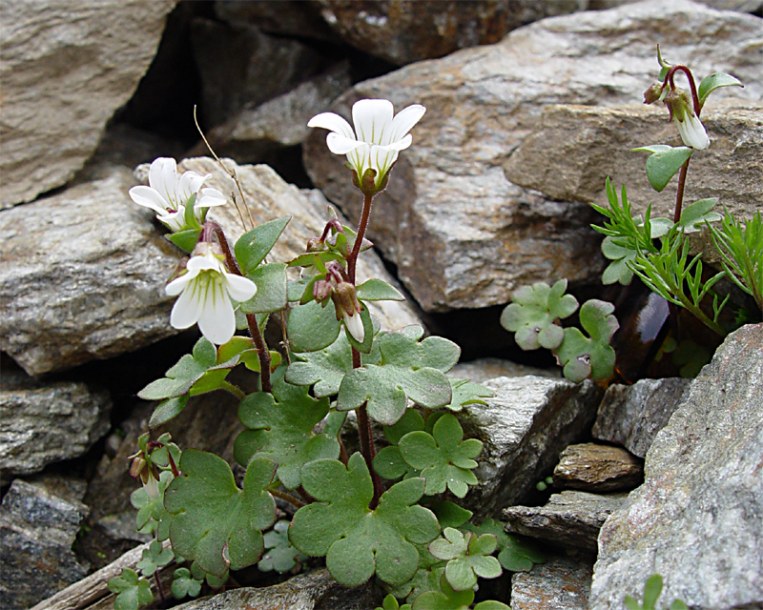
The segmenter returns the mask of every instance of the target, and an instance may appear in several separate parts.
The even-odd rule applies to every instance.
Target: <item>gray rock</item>
[[[563,491],[558,494],[553,494],[545,506],[514,506],[504,509],[503,514],[507,522],[506,531],[544,540],[551,543],[589,552],[595,554],[597,546],[597,538],[600,528],[611,513],[621,507],[627,497],[627,493],[599,494],[581,491]]]
[[[9,0],[0,4],[0,21],[3,25],[0,76],[3,87],[3,118],[0,130],[0,147],[3,151],[0,168],[3,179],[0,188],[0,208],[30,201],[40,194],[62,185],[82,167],[96,148],[105,126],[116,110],[128,101],[151,62],[163,31],[165,18],[178,0],[163,0],[147,3],[140,0],[104,0],[96,3],[80,0],[70,2]]]
[[[342,42],[321,16],[319,3],[302,0],[259,0],[255,2],[219,2],[214,4],[215,13],[218,18],[230,24],[236,24],[247,23],[256,26],[265,32],[302,38],[328,41],[336,44]]]
[[[573,559],[562,557],[551,557],[546,563],[533,566],[530,572],[519,572],[512,574],[511,606],[513,610],[587,610],[593,564],[585,559]]]
[[[3,542],[0,546],[0,562],[4,568],[0,572],[0,606],[6,610],[19,610],[30,606],[85,576],[88,568],[79,562],[71,548],[79,529],[80,523],[87,513],[87,507],[79,501],[85,483],[47,480],[34,483],[15,479],[3,499],[0,514],[0,536]]]
[[[641,462],[627,451],[621,448],[593,443],[584,443],[569,446],[561,453],[559,461],[554,470],[553,477],[555,486],[562,489],[574,489],[595,492],[607,492],[633,489],[643,481],[643,468]]]
[[[577,385],[567,381],[528,376],[514,378],[500,377],[483,384],[495,392],[494,397],[487,399],[487,405],[467,407],[461,419],[466,436],[479,438],[485,444],[475,472],[481,483],[465,498],[469,508],[482,515],[486,515],[500,508],[521,502],[534,487],[554,466],[562,449],[583,436],[591,425],[600,395],[599,389],[589,381]]]
[[[667,423],[673,413],[681,403],[690,383],[689,379],[673,378],[663,379],[643,379],[630,386],[620,385],[613,385],[608,388],[600,405],[592,433],[597,439],[622,445],[636,456],[644,458],[656,435]]]
[[[508,360],[493,358],[481,358],[476,360],[457,364],[449,374],[457,378],[467,378],[474,382],[479,383],[498,377],[516,377],[529,375],[554,379],[560,379],[559,370],[539,368],[521,364]]]
[[[403,152],[390,178],[388,190],[378,198],[371,238],[388,258],[397,264],[401,279],[425,311],[483,307],[506,303],[519,285],[565,277],[574,283],[599,283],[600,262],[593,255],[592,234],[588,225],[597,218],[585,204],[553,199],[514,184],[502,167],[537,125],[545,105],[571,103],[606,107],[639,102],[643,91],[656,76],[655,40],[671,40],[664,53],[703,74],[720,69],[734,73],[749,86],[733,94],[754,101],[763,96],[759,75],[763,22],[742,13],[719,12],[684,0],[667,4],[655,1],[628,5],[609,11],[580,13],[547,19],[512,32],[499,44],[457,52],[443,59],[413,64],[384,77],[360,83],[337,101],[332,109],[348,117],[352,101],[367,97],[387,97],[400,109],[413,102],[424,104],[429,111],[413,130],[413,147]],[[318,130],[306,140],[304,160],[313,182],[355,219],[361,202],[340,159],[327,151],[324,130]]]
[[[6,365],[0,386],[0,484],[6,484],[13,475],[36,473],[49,464],[83,455],[108,431],[111,400],[109,393],[102,389],[97,389],[80,382],[35,382],[19,371],[8,370]]]
[[[297,576],[281,584],[259,588],[239,588],[200,600],[195,600],[176,606],[176,610],[226,610],[252,608],[259,610],[281,610],[287,608],[291,610],[368,610],[381,602],[373,593],[369,586],[351,590],[343,589],[324,569]]]
[[[504,165],[507,177],[516,184],[540,191],[549,198],[583,202],[594,201],[606,206],[605,179],[610,176],[619,192],[621,184],[627,185],[628,199],[635,213],[644,213],[648,204],[653,203],[652,216],[672,217],[677,181],[675,180],[657,197],[648,182],[644,169],[646,155],[632,152],[633,147],[658,143],[682,145],[680,138],[663,106],[626,105],[609,108],[569,105],[547,107],[539,121],[536,131],[527,137]],[[710,147],[692,158],[685,196],[686,203],[709,197],[718,197],[723,207],[744,219],[752,216],[763,199],[763,168],[760,163],[763,149],[763,102],[727,98],[738,93],[728,88],[725,92],[712,95],[702,115],[703,123],[712,142]]]
[[[648,576],[660,572],[665,582],[663,600],[681,599],[692,608],[719,609],[760,607],[763,602],[763,488],[763,410],[763,324],[744,326],[726,339],[712,360],[692,383],[687,396],[666,425],[657,435],[645,459],[646,482],[631,494],[625,506],[609,518],[601,530],[591,595],[591,610],[604,610],[617,606],[625,594],[639,595]]]

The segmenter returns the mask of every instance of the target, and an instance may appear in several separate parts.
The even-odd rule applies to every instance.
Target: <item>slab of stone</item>
[[[87,566],[81,564],[71,549],[88,508],[80,501],[84,488],[84,482],[47,480],[30,482],[15,478],[3,499],[0,514],[0,563],[4,567],[0,571],[0,607],[9,610],[26,608],[85,576],[87,572]]]
[[[547,541],[554,544],[595,553],[597,546],[597,538],[601,527],[609,515],[622,506],[627,497],[627,493],[599,494],[581,491],[568,491],[552,494],[545,506],[512,506],[503,510],[503,517],[507,522],[506,531]]]
[[[665,581],[663,600],[682,599],[689,607],[707,609],[756,608],[763,602],[763,485],[763,324],[745,326],[728,336],[711,361],[692,383],[685,399],[656,437],[645,459],[645,483],[632,493],[623,508],[612,514],[601,530],[591,595],[591,610],[605,610],[620,604],[624,594],[639,595],[648,576],[659,572]]]
[[[260,610],[282,610],[286,608],[290,610],[367,610],[374,607],[380,603],[379,596],[375,596],[369,586],[349,590],[338,585],[325,569],[294,577],[280,584],[268,587],[252,588],[240,588],[202,599],[175,606],[176,610],[223,610],[253,608]]]
[[[565,557],[553,556],[546,563],[534,565],[531,571],[512,573],[511,606],[512,610],[587,610],[591,578],[593,566],[592,561],[582,558],[571,559]]]
[[[487,515],[501,508],[521,502],[535,486],[554,466],[562,449],[571,443],[580,440],[590,427],[601,392],[590,380],[577,385],[568,381],[529,376],[515,377],[498,377],[483,384],[494,391],[494,397],[486,399],[487,405],[468,406],[460,419],[467,437],[479,438],[484,444],[482,453],[477,459],[479,465],[475,472],[480,482],[465,498],[465,505],[480,515]]]
[[[255,2],[229,2],[215,3],[214,7],[215,15],[221,20],[231,24],[238,24],[247,23],[255,26],[266,32],[280,35],[295,36],[299,38],[323,40],[336,44],[342,42],[321,15],[319,4],[302,0],[259,0]]]
[[[54,382],[36,382],[19,370],[4,365],[0,387],[0,484],[6,484],[14,475],[25,475],[41,471],[49,464],[79,457],[84,454],[108,431],[110,424],[109,417],[112,405],[110,395],[106,390],[92,387],[85,383],[64,381]]]
[[[644,458],[657,433],[666,425],[674,411],[677,409],[689,387],[690,380],[679,378],[666,378],[664,379],[643,379],[630,386],[615,384],[608,388],[600,404],[592,432],[593,436],[600,440],[621,445],[637,457]]]
[[[428,112],[412,131],[413,145],[402,154],[391,174],[387,191],[378,198],[371,238],[386,256],[398,266],[400,278],[426,312],[506,304],[517,286],[566,277],[573,283],[599,285],[600,264],[588,225],[598,216],[583,203],[551,198],[516,184],[505,174],[504,165],[526,137],[534,132],[546,105],[569,103],[608,107],[640,103],[642,92],[656,78],[655,40],[671,41],[663,50],[668,57],[688,63],[701,75],[722,69],[733,73],[748,85],[733,95],[750,101],[763,99],[759,67],[763,61],[763,21],[742,13],[718,11],[683,0],[666,4],[660,0],[627,5],[609,11],[587,12],[546,19],[511,32],[499,44],[460,51],[441,59],[413,64],[378,79],[361,82],[332,105],[332,110],[349,117],[352,103],[359,98],[389,98],[399,110],[412,103],[424,104]],[[327,150],[324,130],[317,130],[306,140],[304,158],[309,175],[332,201],[341,205],[351,218],[357,218],[361,203],[341,159]],[[728,180],[735,180],[736,168],[727,164]],[[725,136],[716,132],[716,147]],[[597,146],[612,148],[605,140]]]
[[[619,447],[589,443],[568,446],[561,454],[553,473],[554,486],[561,489],[573,489],[600,493],[633,489],[643,482],[643,469],[642,462],[627,451]]]
[[[40,194],[66,183],[85,163],[96,148],[107,122],[117,110],[129,100],[152,60],[164,28],[165,18],[178,0],[162,0],[147,3],[140,0],[104,0],[97,3],[79,0],[69,2],[8,0],[0,3],[0,21],[3,25],[0,72],[0,81],[3,85],[0,174],[3,178],[0,188],[0,208],[32,200]]]
[[[496,358],[481,358],[473,361],[459,363],[451,370],[450,375],[457,378],[466,378],[474,382],[479,383],[498,377],[515,377],[531,375],[538,377],[545,377],[551,379],[560,379],[560,373],[558,369],[546,369],[525,365],[508,360]]]

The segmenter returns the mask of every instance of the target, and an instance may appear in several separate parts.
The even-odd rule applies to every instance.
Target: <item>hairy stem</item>
[[[364,237],[368,226],[371,211],[373,195],[364,194],[364,201],[355,242],[352,251],[347,259],[348,269],[348,274],[349,282],[355,285],[356,281],[356,265]]]
[[[686,179],[689,165],[691,158],[689,158],[682,166],[679,173],[678,184],[674,209],[674,215],[673,220],[675,224],[680,220],[682,209]]]

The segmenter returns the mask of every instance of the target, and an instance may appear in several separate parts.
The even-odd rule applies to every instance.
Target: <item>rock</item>
[[[553,199],[514,184],[502,168],[523,140],[535,130],[546,105],[568,103],[608,107],[640,102],[642,91],[656,78],[655,40],[671,40],[666,56],[689,63],[700,75],[721,69],[734,73],[749,86],[733,94],[753,101],[763,98],[763,83],[758,79],[763,21],[739,13],[719,12],[684,0],[666,4],[655,1],[628,5],[610,11],[588,12],[547,19],[513,31],[496,45],[463,50],[442,59],[414,64],[377,79],[361,82],[335,102],[332,109],[348,117],[351,103],[359,98],[384,97],[392,100],[398,110],[411,103],[422,103],[429,111],[413,130],[413,146],[402,153],[385,192],[376,204],[370,238],[397,267],[402,281],[426,312],[505,304],[518,285],[567,277],[572,284],[599,284],[600,260],[593,257],[595,236],[587,225],[599,216],[580,203]],[[304,159],[309,175],[330,200],[341,205],[351,218],[357,218],[361,202],[341,161],[325,147],[325,131],[318,130],[306,140]]]
[[[31,482],[15,479],[3,499],[0,514],[0,535],[4,543],[0,546],[0,558],[3,568],[0,572],[0,607],[9,610],[26,608],[85,576],[88,568],[80,563],[71,548],[75,540],[82,520],[87,513],[87,507],[79,501],[84,490],[84,483],[50,480]]]
[[[595,554],[597,546],[597,537],[600,529],[609,515],[623,505],[628,494],[620,493],[603,495],[580,491],[563,491],[558,494],[553,494],[545,506],[514,506],[504,509],[503,514],[507,522],[506,531],[544,540],[554,544],[589,551]]]
[[[461,420],[466,436],[478,438],[485,444],[478,460],[480,466],[474,471],[481,483],[465,498],[470,509],[484,516],[500,508],[523,501],[535,486],[553,467],[561,450],[584,435],[591,424],[600,395],[598,388],[590,380],[578,385],[568,381],[526,376],[522,377],[499,377],[485,383],[496,395],[486,400],[487,406],[478,405],[467,407]]]
[[[511,606],[513,610],[587,610],[593,564],[583,559],[572,559],[558,556],[549,558],[546,563],[533,566],[530,572],[519,572],[512,574]]]
[[[246,105],[252,107],[292,89],[301,82],[327,68],[330,63],[321,53],[301,42],[267,35],[250,25],[230,25],[200,18],[192,21],[191,36],[194,53],[201,77],[203,100],[203,115],[206,125],[215,126],[230,118]]]
[[[551,379],[560,379],[559,370],[539,368],[513,362],[509,360],[494,358],[481,358],[473,361],[459,363],[451,370],[450,375],[457,378],[467,378],[474,382],[479,383],[498,377],[518,377],[531,375],[537,377],[543,377]]]
[[[281,610],[287,608],[291,610],[367,610],[376,606],[380,601],[368,585],[357,589],[348,590],[338,585],[325,569],[323,569],[294,577],[282,583],[268,587],[234,589],[214,596],[192,601],[176,606],[176,610],[226,610],[242,608],[255,608],[259,610]]]
[[[622,448],[591,443],[568,446],[560,455],[560,460],[553,472],[554,485],[562,489],[574,489],[595,492],[607,492],[633,489],[643,481],[643,468],[640,461]]]
[[[210,131],[207,137],[217,155],[232,156],[239,163],[262,162],[270,154],[285,147],[299,145],[311,131],[307,126],[309,119],[321,112],[337,97],[350,87],[349,65],[344,61],[328,71],[305,82],[290,91],[257,106],[246,108],[222,125]],[[192,151],[203,155],[206,151],[206,147],[200,144]]]
[[[664,379],[643,379],[630,386],[620,385],[613,385],[608,388],[601,402],[592,434],[597,439],[622,445],[637,457],[644,458],[657,433],[666,425],[673,413],[682,401],[690,383],[689,379],[673,378]]]
[[[243,23],[248,23],[259,28],[264,32],[310,39],[314,39],[336,43],[342,42],[328,24],[321,16],[319,3],[302,0],[259,0],[255,2],[219,2],[214,4],[215,13],[218,18],[230,24],[237,25]]]
[[[3,178],[0,190],[0,208],[30,201],[40,194],[66,183],[85,163],[97,146],[105,125],[117,109],[128,101],[151,62],[163,31],[165,18],[178,0],[164,0],[148,3],[137,0],[106,0],[96,3],[81,1],[68,2],[8,0],[0,6],[0,22],[4,25],[2,38],[0,80],[3,84],[3,116],[0,143],[3,152],[0,169]]]
[[[12,476],[39,472],[48,464],[81,456],[89,450],[109,429],[109,416],[111,409],[111,399],[108,392],[79,382],[35,382],[19,371],[9,370],[9,366],[4,366],[0,391],[0,484],[6,484]]]
[[[627,185],[628,199],[635,213],[644,213],[648,204],[653,203],[652,216],[672,217],[677,185],[676,179],[657,197],[648,182],[644,169],[646,155],[631,152],[637,146],[661,143],[683,145],[664,107],[629,105],[606,108],[586,106],[561,105],[548,107],[541,117],[536,131],[527,137],[504,165],[507,177],[516,184],[540,191],[549,198],[585,202],[593,201],[606,206],[605,177],[611,177],[619,193],[620,185]],[[763,102],[723,98],[723,93],[712,95],[702,115],[703,123],[711,139],[711,147],[692,158],[685,198],[686,203],[709,197],[718,197],[722,206],[740,217],[750,218],[759,207],[758,202],[763,201],[763,168],[760,163],[763,153]],[[726,97],[737,93],[728,88]]]
[[[711,361],[691,384],[690,390],[666,426],[658,433],[647,454],[645,464],[646,482],[631,494],[627,503],[607,520],[601,531],[591,595],[591,610],[615,608],[625,594],[639,595],[648,576],[658,572],[666,582],[662,600],[682,599],[689,607],[707,609],[754,608],[763,603],[763,583],[761,565],[763,506],[763,411],[763,324],[746,325],[727,337]]]

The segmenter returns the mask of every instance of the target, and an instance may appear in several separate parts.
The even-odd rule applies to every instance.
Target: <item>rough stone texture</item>
[[[763,0],[697,0],[701,3],[718,10],[730,10],[748,13],[760,13],[763,8]],[[588,8],[592,10],[601,10],[613,8],[626,4],[641,1],[639,0],[590,0]]]
[[[398,267],[400,277],[426,312],[504,304],[518,285],[564,277],[575,283],[599,283],[600,262],[592,258],[592,234],[588,225],[598,216],[581,203],[551,200],[537,192],[520,187],[507,179],[503,166],[524,138],[533,132],[546,105],[565,103],[606,106],[636,103],[656,75],[654,40],[669,40],[665,55],[688,64],[701,75],[720,69],[735,73],[748,87],[733,94],[752,101],[763,98],[763,85],[759,78],[762,55],[763,21],[736,12],[720,12],[686,1],[630,4],[610,11],[580,13],[547,19],[512,32],[499,44],[457,52],[443,59],[414,64],[383,77],[360,83],[338,100],[333,109],[347,117],[352,102],[361,97],[387,97],[398,109],[417,101],[429,110],[413,131],[413,147],[403,152],[392,174],[387,192],[378,198],[371,238]],[[305,163],[311,177],[333,202],[339,203],[355,218],[361,205],[341,160],[326,150],[324,130],[318,130],[306,140]],[[428,253],[424,265],[418,257],[422,251]]]
[[[592,443],[585,443],[567,447],[560,455],[560,460],[554,470],[553,477],[555,486],[564,489],[575,489],[594,492],[607,492],[633,489],[643,481],[643,468],[641,462],[627,451],[621,448]]]
[[[291,610],[367,610],[374,607],[380,603],[379,595],[375,595],[369,586],[351,590],[345,589],[336,583],[325,569],[297,576],[281,584],[260,588],[241,588],[203,599],[192,601],[176,606],[176,610],[225,610],[251,608],[259,610],[282,610],[287,608]]]
[[[643,379],[630,386],[620,385],[613,385],[608,388],[600,405],[592,433],[597,439],[622,445],[633,454],[641,458],[645,456],[657,433],[666,425],[674,411],[677,409],[689,387],[690,380],[678,378],[667,378],[663,379]]]
[[[658,196],[650,186],[644,170],[646,154],[632,153],[631,148],[660,142],[676,146],[683,145],[665,107],[639,104],[607,108],[569,105],[551,106],[545,110],[539,121],[537,130],[526,138],[504,166],[508,179],[517,184],[540,191],[549,198],[583,202],[596,201],[603,205],[607,202],[604,185],[606,177],[611,177],[618,189],[625,183],[634,212],[644,213],[648,203],[653,203],[652,214],[672,218],[677,179]],[[709,197],[718,197],[723,206],[740,217],[751,217],[763,201],[763,167],[759,161],[763,156],[763,102],[727,98],[738,93],[731,88],[712,94],[701,116],[712,143],[709,149],[693,156],[685,196],[687,202]]]
[[[0,188],[0,208],[32,200],[38,195],[63,184],[79,170],[96,148],[106,123],[117,109],[130,98],[153,57],[164,27],[165,18],[178,0],[162,0],[147,3],[142,0],[105,0],[95,3],[81,0],[76,2],[8,0],[0,3],[0,21],[3,25],[0,72],[3,89],[0,143],[3,153],[0,163],[0,174],[3,178]]]
[[[330,70],[305,82],[288,92],[258,106],[245,109],[225,123],[214,129],[206,136],[217,154],[234,157],[239,163],[260,162],[269,154],[284,147],[299,145],[310,133],[307,123],[312,117],[325,110],[333,100],[350,87],[349,64],[343,62]],[[200,154],[206,153],[206,148],[199,144],[194,151]]]
[[[0,270],[0,301],[4,314],[0,320],[0,341],[3,347],[29,374],[36,375],[131,351],[179,333],[168,324],[172,298],[165,295],[163,287],[181,257],[181,252],[164,239],[163,230],[151,221],[152,213],[132,203],[126,192],[137,182],[125,168],[114,168],[107,178],[76,186],[50,198],[0,213],[0,238],[4,263]],[[285,238],[274,250],[274,259],[287,260],[302,252],[308,237],[321,233],[325,211],[314,198],[307,197],[266,166],[235,167],[258,224],[285,215],[294,216]],[[373,309],[387,328],[395,329],[419,321],[408,304],[387,302]],[[232,203],[210,215],[222,223],[232,242],[243,232]],[[378,257],[369,252],[360,257],[359,278],[374,276],[390,279]],[[209,182],[233,194],[229,181],[219,185],[221,170],[210,160],[199,159],[187,162],[187,168],[213,174]]]
[[[626,593],[639,593],[648,575],[660,572],[665,582],[663,600],[681,599],[692,608],[717,609],[760,607],[763,602],[763,528],[763,469],[763,324],[745,326],[729,336],[693,383],[684,401],[656,437],[645,459],[646,482],[631,494],[627,504],[608,519],[601,531],[591,597],[591,610],[603,610],[615,607]]]
[[[561,450],[567,445],[580,439],[591,425],[600,395],[598,388],[589,381],[580,384],[531,376],[509,378],[500,376],[483,384],[494,391],[495,395],[487,400],[488,405],[467,407],[461,420],[466,436],[478,438],[484,442],[483,452],[478,459],[479,465],[475,472],[480,481],[479,485],[471,490],[465,501],[471,510],[485,516],[500,508],[520,502],[554,466]]]
[[[36,383],[20,371],[4,366],[0,388],[0,484],[5,484],[14,475],[39,472],[48,464],[81,456],[108,431],[111,400],[107,391],[90,387],[86,383],[68,382]]]
[[[0,513],[0,563],[4,567],[0,571],[0,606],[5,610],[19,610],[30,606],[85,576],[88,568],[79,563],[71,547],[79,530],[80,524],[87,513],[87,508],[80,500],[84,487],[84,482],[46,479],[34,483],[16,479],[11,485],[2,502]]]
[[[256,26],[265,32],[311,39],[323,40],[339,44],[340,39],[320,14],[320,7],[319,3],[302,0],[259,0],[255,2],[215,2],[214,7],[215,13],[218,18],[230,24],[248,23]]]
[[[450,373],[453,377],[462,378],[467,378],[474,382],[479,383],[498,377],[516,377],[529,375],[554,379],[560,379],[559,369],[545,369],[521,364],[508,360],[496,358],[481,358],[473,361],[456,364]]]
[[[504,509],[503,514],[507,522],[506,531],[544,540],[554,544],[561,545],[581,550],[587,550],[595,554],[597,546],[597,538],[600,529],[609,515],[621,507],[628,495],[624,493],[606,494],[597,494],[581,491],[563,491],[558,494],[553,494],[545,506],[514,506]]]
[[[551,557],[545,564],[535,565],[530,572],[519,572],[512,574],[511,606],[512,610],[587,610],[593,564],[583,559],[571,559],[563,557]]]
[[[201,75],[204,116],[207,125],[218,125],[232,116],[246,105],[251,107],[291,90],[297,84],[328,67],[329,61],[316,50],[299,41],[270,36],[259,31],[256,27],[244,24],[233,25],[197,18],[192,23],[192,39],[195,58]]]

